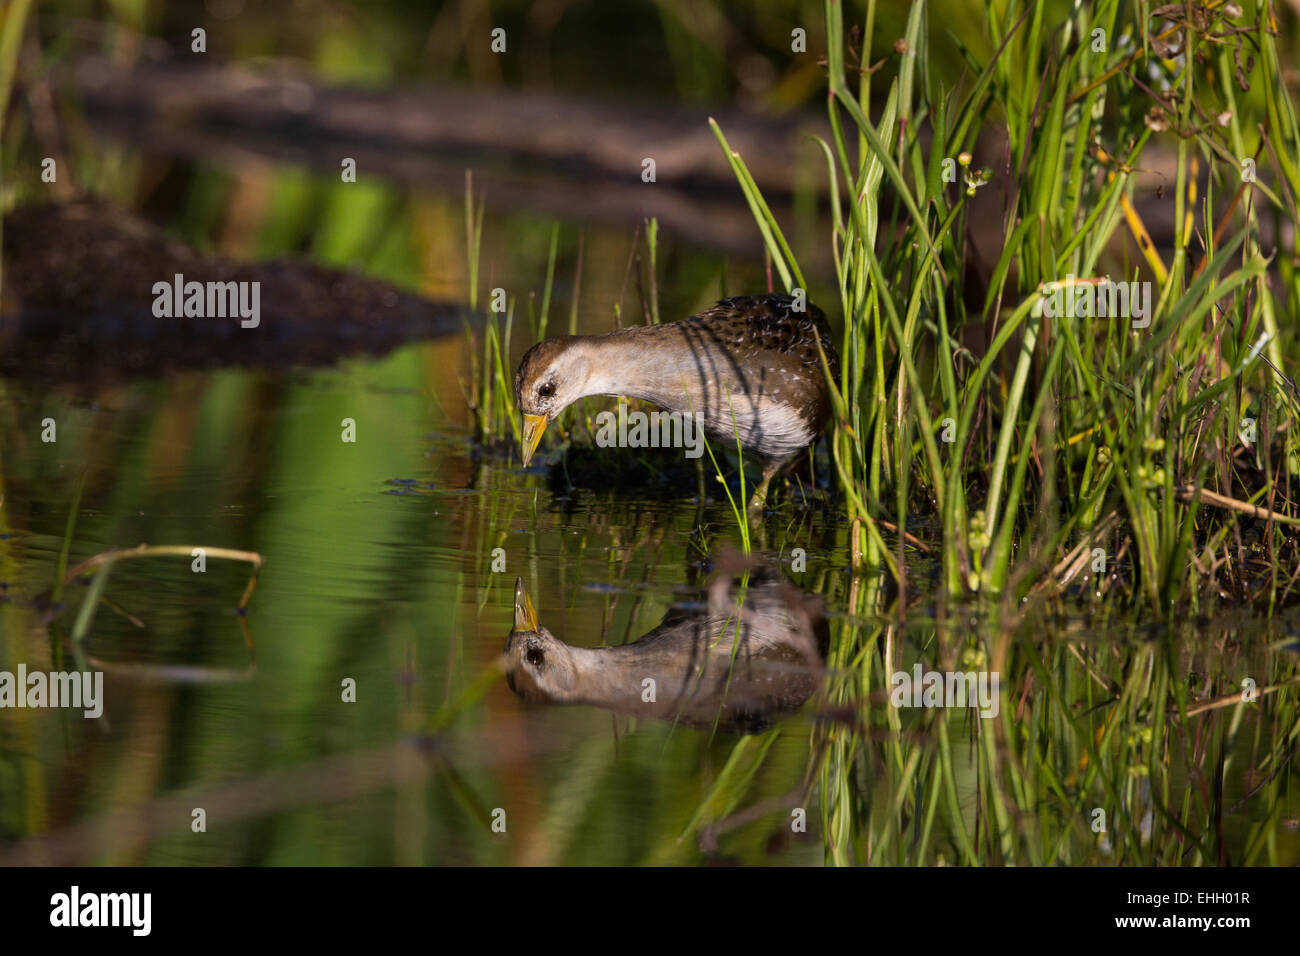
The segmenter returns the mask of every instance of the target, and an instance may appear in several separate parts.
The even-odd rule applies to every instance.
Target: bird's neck
[[[589,371],[584,396],[621,396],[645,400],[660,406],[680,408],[689,405],[691,373],[682,366],[677,350],[656,348],[650,340],[661,327],[638,327],[600,336],[585,337],[580,346],[588,363]]]
[[[658,686],[668,681],[671,691],[680,692],[680,682],[672,672],[665,674],[664,660],[647,651],[646,647],[634,644],[591,648],[569,646],[577,678],[568,702],[589,704],[625,712],[633,712],[644,709],[642,705],[646,678],[652,678]]]

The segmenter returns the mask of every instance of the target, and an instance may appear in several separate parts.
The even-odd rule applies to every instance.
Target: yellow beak
[[[521,443],[523,463],[525,467],[529,464],[539,444],[547,425],[547,417],[540,415],[524,414],[524,420]]]
[[[517,577],[516,586],[515,609],[515,619],[514,630],[522,632],[534,632],[538,630],[538,618],[534,607],[524,588],[521,576]]]

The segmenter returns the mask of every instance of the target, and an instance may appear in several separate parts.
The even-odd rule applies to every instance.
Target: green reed
[[[1247,576],[1242,530],[1256,524],[1271,561],[1295,564],[1297,546],[1288,495],[1300,464],[1293,427],[1300,397],[1286,370],[1295,365],[1295,343],[1279,331],[1300,289],[1289,255],[1262,250],[1262,222],[1297,228],[1297,125],[1266,12],[1251,6],[1235,25],[1212,3],[1204,21],[1147,24],[1148,7],[1106,0],[1053,23],[1038,3],[984,4],[986,56],[957,42],[969,69],[956,88],[941,86],[931,55],[926,2],[912,4],[905,35],[881,72],[850,70],[841,4],[825,3],[830,138],[815,141],[825,160],[833,227],[832,244],[844,329],[829,451],[850,521],[864,532],[855,543],[854,565],[903,574],[902,552],[889,546],[918,517],[937,528],[945,593],[1016,601],[1051,577],[1056,564],[1113,512],[1123,520],[1108,540],[1092,542],[1109,558],[1105,593],[1165,614],[1173,607],[1199,607],[1212,592],[1273,607],[1291,589],[1287,575]],[[1132,202],[1145,152],[1157,136],[1177,150],[1175,233],[1170,262],[1147,241],[1138,264],[1117,251],[1124,239],[1146,235]],[[1126,319],[1044,316],[1043,304],[1111,276],[1153,282],[1149,324],[1133,328]],[[713,125],[785,287],[806,287],[794,253],[744,163]],[[971,202],[981,189],[1004,197],[1003,244],[991,254],[967,235]],[[1149,45],[1176,35],[1194,53],[1189,68],[1159,57]],[[1006,127],[1008,156],[976,156],[981,129]],[[870,62],[876,3],[869,1],[860,30],[866,44],[854,62]],[[1234,73],[1238,42],[1263,54],[1240,82]],[[1170,87],[1158,106],[1143,79],[1154,63]],[[975,254],[992,264],[986,291],[970,287]],[[1244,158],[1255,162],[1256,181],[1243,182]],[[1197,194],[1199,168],[1210,171],[1204,196]],[[1254,442],[1241,438],[1249,418],[1258,426]]]
[[[10,100],[20,49],[28,15],[32,6],[31,0],[17,0],[7,5],[0,21],[0,133],[5,129],[6,110]],[[3,176],[0,174],[0,236],[2,236],[3,216],[7,211],[10,198]],[[0,267],[0,288],[2,288],[2,267]]]
[[[984,4],[987,55],[962,47],[969,73],[956,88],[940,87],[931,65],[927,3],[915,2],[888,72],[850,71],[841,4],[825,3],[830,137],[815,142],[824,159],[834,232],[830,236],[844,325],[829,452],[849,521],[854,576],[825,595],[855,616],[834,621],[819,723],[811,729],[809,779],[815,782],[829,864],[1274,863],[1295,857],[1279,827],[1298,807],[1288,743],[1300,729],[1295,652],[1270,649],[1251,661],[1230,636],[1180,630],[1144,644],[1128,610],[1203,610],[1218,595],[1272,610],[1295,593],[1297,554],[1290,491],[1297,468],[1295,342],[1278,334],[1300,291],[1290,256],[1262,251],[1263,225],[1297,228],[1297,125],[1265,11],[1251,5],[1242,19],[1261,55],[1242,90],[1222,5],[1207,4],[1207,19],[1177,24],[1191,68],[1160,59],[1146,44],[1169,27],[1142,28],[1150,7],[1104,1],[1053,24],[1041,3]],[[891,675],[921,660],[927,669],[999,673],[1000,715],[986,719],[954,709],[903,709],[887,705]],[[1150,322],[1045,316],[1045,302],[1107,275],[1153,282]],[[1154,249],[1133,203],[1144,155],[1156,137],[1176,148],[1173,252]],[[940,613],[920,626],[896,615],[916,557],[900,544],[908,522],[925,526],[939,560]],[[754,181],[715,123],[714,131],[746,197],[776,273],[787,288],[805,287],[796,257]],[[986,188],[1004,196],[1003,242],[992,257],[967,237],[971,200]],[[1087,629],[1044,639],[1036,626],[1065,591],[1100,615]],[[1160,108],[1132,76],[1157,63],[1172,90]],[[1006,126],[1009,156],[976,156],[981,128]],[[870,63],[876,2],[867,0],[856,62]],[[974,251],[993,263],[986,289],[968,287]],[[948,613],[945,599],[971,599],[978,627]],[[1136,39],[1093,52],[1093,30]],[[1114,249],[1130,236],[1142,253],[1136,263]],[[1242,696],[1245,678],[1269,692],[1251,701]],[[1243,181],[1244,157],[1256,160],[1257,181]],[[1247,418],[1258,428],[1254,442],[1242,438]]]

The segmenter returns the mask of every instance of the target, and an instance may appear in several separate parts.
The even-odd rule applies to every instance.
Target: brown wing
[[[791,356],[806,366],[821,369],[817,346],[818,336],[833,377],[839,378],[839,356],[834,344],[830,327],[822,310],[812,303],[807,303],[804,310],[796,311],[792,308],[793,298],[786,294],[768,293],[754,296],[739,296],[721,300],[714,306],[684,321],[682,325],[699,327],[725,340],[730,339],[742,351],[772,351]]]

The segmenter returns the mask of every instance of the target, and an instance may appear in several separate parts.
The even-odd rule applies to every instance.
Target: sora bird
[[[763,506],[770,480],[780,467],[811,446],[823,430],[833,410],[821,354],[833,378],[838,378],[839,360],[824,313],[813,304],[780,293],[725,298],[705,311],[676,322],[627,328],[606,334],[553,337],[536,344],[524,355],[515,377],[516,398],[523,414],[522,451],[525,466],[531,459],[547,426],[571,403],[589,396],[623,396],[646,400],[669,412],[698,415],[706,436],[729,444],[736,441],[761,464],[761,478],[750,504],[751,510]]]
[[[530,704],[584,704],[635,716],[646,716],[732,732],[753,733],[768,728],[772,714],[795,712],[817,689],[822,678],[828,632],[819,601],[805,597],[778,577],[756,574],[742,592],[726,577],[715,578],[706,607],[671,610],[661,623],[633,642],[619,646],[583,647],[564,643],[541,624],[520,578],[516,583],[514,627],[508,637],[502,663],[508,687]]]

